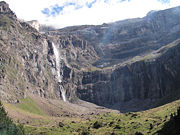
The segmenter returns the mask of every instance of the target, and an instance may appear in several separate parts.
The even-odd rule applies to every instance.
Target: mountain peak
[[[0,14],[5,14],[10,16],[14,18],[16,18],[16,16],[14,12],[9,8],[9,3],[8,5],[5,1],[1,1],[0,4]]]
[[[9,6],[5,1],[1,1],[0,4],[0,13],[7,13],[12,12],[9,7]]]

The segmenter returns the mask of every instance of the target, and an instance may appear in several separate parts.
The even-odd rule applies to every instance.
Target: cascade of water
[[[63,101],[67,102],[65,101],[67,101],[66,98],[66,90],[65,92],[63,85],[62,87],[62,82],[63,74],[62,73],[64,72],[61,72],[62,66],[61,68],[61,64],[60,61],[61,63],[61,58],[59,52],[57,48],[54,44],[53,42],[52,45],[55,57],[56,61],[56,68],[57,74],[57,78],[59,85],[59,89],[60,87],[61,94]]]
[[[62,98],[64,102],[68,101],[66,99],[66,92],[63,87],[62,85],[59,85],[61,93]]]

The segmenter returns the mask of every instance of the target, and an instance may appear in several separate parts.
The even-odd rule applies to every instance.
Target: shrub
[[[102,123],[98,121],[97,121],[93,124],[93,128],[97,129],[101,127],[102,127]]]

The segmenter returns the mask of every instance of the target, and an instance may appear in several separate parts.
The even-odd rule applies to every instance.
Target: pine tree
[[[17,125],[13,123],[14,122],[10,119],[12,118],[9,118],[0,100],[0,135],[25,135],[24,128],[22,124]]]

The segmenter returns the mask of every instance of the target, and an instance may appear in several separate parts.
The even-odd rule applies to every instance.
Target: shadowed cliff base
[[[137,112],[144,111],[158,107],[159,107],[166,104],[173,102],[180,99],[180,96],[177,96],[175,93],[174,95],[168,96],[161,99],[153,100],[148,99],[146,100],[133,100],[131,101],[118,104],[106,105],[104,105],[104,107],[115,110],[119,110],[122,113],[133,112]]]
[[[159,107],[166,104],[176,101],[180,99],[180,93],[176,93],[172,94],[168,96],[158,99],[150,99],[142,100],[134,99],[130,101],[120,103],[104,104],[98,105],[100,109],[101,107],[103,108],[107,108],[113,110],[117,110],[121,113],[136,112],[146,111],[154,108]]]

